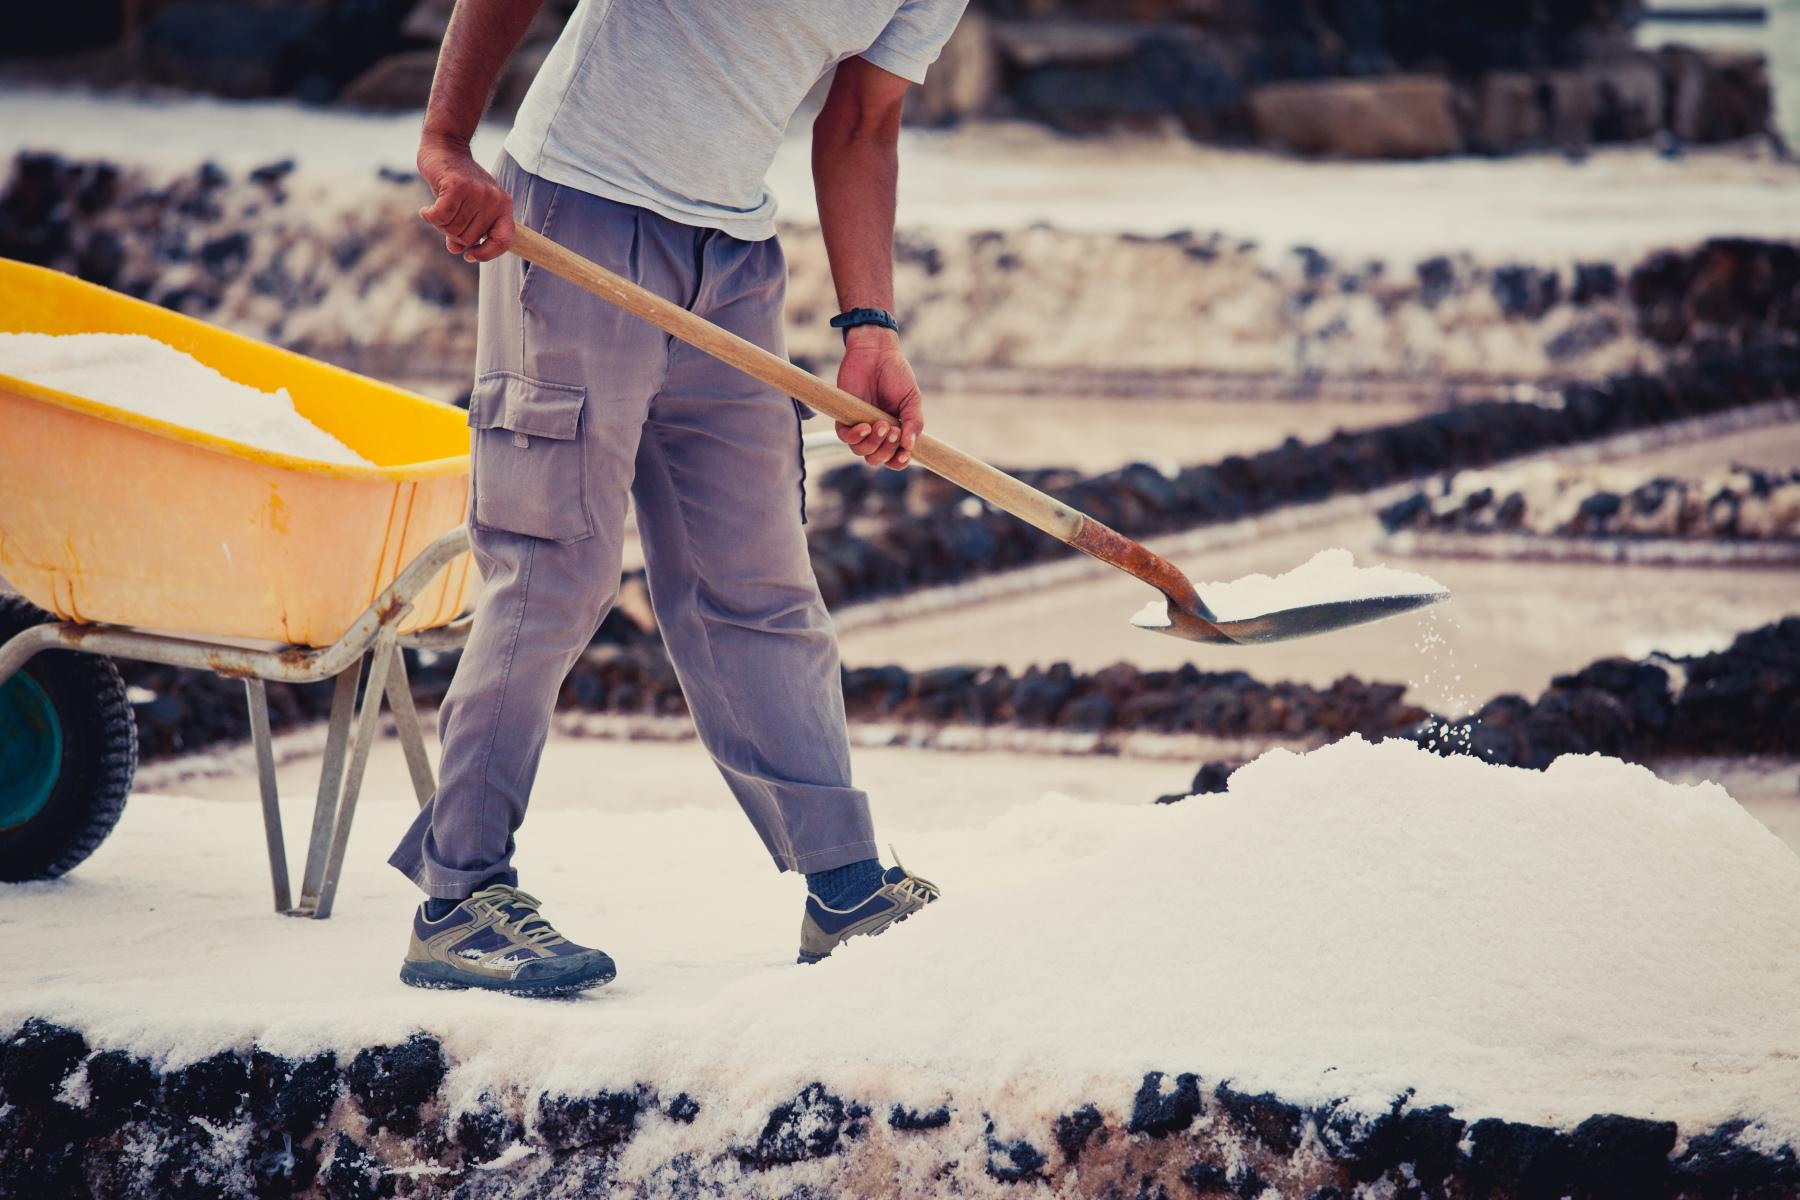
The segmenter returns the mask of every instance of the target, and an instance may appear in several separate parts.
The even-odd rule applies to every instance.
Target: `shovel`
[[[1150,585],[1167,598],[1168,622],[1154,630],[1190,641],[1231,644],[1257,644],[1314,635],[1395,615],[1446,598],[1443,592],[1320,602],[1233,620],[1216,619],[1183,572],[1141,544],[994,467],[925,433],[911,449],[911,460],[1057,539]],[[894,422],[893,416],[521,225],[517,227],[510,249],[525,260],[551,272],[843,424]]]

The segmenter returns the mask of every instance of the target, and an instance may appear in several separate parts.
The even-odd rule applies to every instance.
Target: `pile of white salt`
[[[1200,583],[1195,586],[1202,600],[1220,621],[1234,621],[1321,603],[1397,596],[1448,595],[1448,588],[1426,575],[1385,566],[1358,567],[1348,549],[1324,549],[1301,566],[1275,577],[1256,573],[1233,581]],[[1152,630],[1170,625],[1166,600],[1158,596],[1132,617],[1132,624]]]
[[[298,412],[286,389],[265,392],[232,380],[185,353],[155,339],[137,334],[84,333],[76,334],[0,333],[0,374],[262,449],[333,464],[368,465],[368,461]]]

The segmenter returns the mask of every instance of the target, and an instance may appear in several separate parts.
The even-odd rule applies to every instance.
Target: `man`
[[[810,567],[803,531],[800,409],[793,401],[505,251],[518,221],[761,346],[781,354],[785,271],[764,176],[791,117],[814,82],[837,69],[813,131],[812,160],[822,230],[840,304],[845,351],[837,382],[894,417],[837,431],[869,465],[903,470],[922,427],[922,399],[889,314],[898,130],[904,93],[936,58],[967,0],[582,0],[526,96],[494,176],[473,161],[468,147],[497,74],[537,13],[542,0],[458,0],[441,50],[417,161],[436,198],[420,215],[444,235],[447,249],[481,265],[469,531],[485,583],[467,646],[440,713],[441,784],[389,861],[425,890],[401,976],[409,985],[557,995],[609,982],[616,968],[608,955],[563,938],[519,887],[511,858],[560,684],[617,596],[627,498],[634,499],[653,607],[702,740],[779,868],[806,874],[800,962],[817,962],[848,937],[879,932],[937,898],[929,882],[878,861],[866,794],[852,786],[835,636]]]

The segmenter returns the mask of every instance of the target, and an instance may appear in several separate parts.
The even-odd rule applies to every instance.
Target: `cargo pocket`
[[[469,425],[476,430],[472,447],[473,524],[478,528],[514,533],[567,543],[593,536],[594,526],[586,501],[585,454],[578,434],[587,390],[579,386],[541,382],[513,372],[499,371],[479,376],[470,398]]]

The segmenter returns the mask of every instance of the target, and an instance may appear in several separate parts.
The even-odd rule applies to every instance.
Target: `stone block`
[[[907,123],[929,126],[947,125],[982,112],[994,98],[1000,77],[998,57],[990,22],[981,12],[968,10],[921,86],[909,94],[906,111]]]
[[[1250,108],[1258,137],[1267,145],[1301,154],[1351,158],[1419,158],[1457,153],[1463,145],[1454,110],[1452,85],[1444,79],[1430,76],[1392,76],[1269,84],[1251,91]]]
[[[1652,57],[1645,55],[1545,73],[1542,94],[1546,104],[1549,136],[1559,145],[1573,146],[1647,139],[1663,126],[1664,87],[1662,74]]]
[[[377,111],[399,111],[425,108],[439,52],[434,48],[402,51],[379,60],[347,85],[339,96],[340,102],[352,107]]]
[[[1486,74],[1465,92],[1465,133],[1469,148],[1480,152],[1494,154],[1515,152],[1542,143],[1547,127],[1538,81],[1528,73],[1498,71]]]
[[[1668,127],[1682,141],[1696,143],[1718,142],[1755,136],[1769,129],[1773,102],[1766,61],[1762,55],[1702,51],[1684,46],[1666,46],[1657,52],[1655,60],[1668,93]]]

